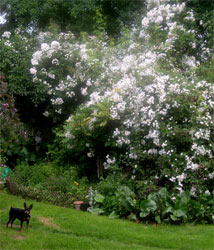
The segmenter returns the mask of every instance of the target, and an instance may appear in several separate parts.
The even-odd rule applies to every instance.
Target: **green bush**
[[[80,200],[86,200],[87,191],[88,187],[88,180],[84,177],[80,179],[77,176],[77,174],[75,170],[71,168],[71,169],[66,171],[61,175],[56,175],[46,179],[46,189],[50,191],[51,192],[56,192],[60,191],[62,193],[67,194],[69,193],[76,197]]]
[[[27,198],[39,201],[44,201],[57,205],[65,207],[72,207],[74,201],[79,198],[75,196],[71,193],[66,194],[59,191],[52,192],[48,190],[39,188],[35,188],[30,186],[24,186],[23,184],[19,184],[12,181],[8,186],[8,191],[13,194],[16,195],[20,196],[26,199]]]
[[[13,162],[13,157],[16,161],[17,158],[24,158],[26,155],[26,150],[25,145],[28,140],[29,135],[27,130],[24,125],[20,120],[17,110],[15,107],[15,100],[13,96],[9,94],[8,88],[8,84],[3,80],[5,79],[0,75],[0,164],[3,163],[3,158],[5,158],[4,161],[8,158]]]
[[[54,176],[55,175],[55,171],[50,164],[36,164],[31,166],[24,163],[23,164],[17,165],[15,169],[15,175],[13,176],[13,180],[17,182],[19,184],[26,186],[37,187],[35,186],[45,187],[47,178],[50,178],[50,176]]]
[[[41,163],[30,166],[25,164],[19,165],[15,168],[15,173],[11,177],[11,181],[19,188],[17,192],[23,196],[27,195],[26,196],[33,199],[45,200],[51,202],[55,204],[66,203],[66,197],[70,197],[68,203],[75,200],[80,200],[87,201],[86,196],[88,192],[88,180],[84,177],[80,179],[78,176],[77,171],[72,166],[69,170],[60,173],[54,168],[52,164]],[[30,193],[27,192],[31,189]]]

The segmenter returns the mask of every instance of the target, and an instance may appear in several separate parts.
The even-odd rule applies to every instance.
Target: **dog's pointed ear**
[[[30,211],[33,207],[33,204],[32,203],[29,207]]]
[[[25,210],[27,206],[25,202],[24,205]]]

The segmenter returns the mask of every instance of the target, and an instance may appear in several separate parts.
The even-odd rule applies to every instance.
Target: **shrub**
[[[25,186],[29,186],[34,187],[39,186],[44,188],[46,186],[46,182],[47,178],[50,178],[50,176],[54,176],[55,174],[55,170],[53,169],[51,164],[36,164],[31,166],[27,164],[23,163],[24,164],[18,165],[16,166],[15,170],[15,174],[13,178],[13,179],[16,183],[21,184]]]
[[[27,152],[25,146],[27,142],[29,136],[27,130],[24,125],[20,120],[17,110],[15,107],[15,101],[13,96],[9,94],[8,89],[8,84],[4,81],[4,77],[1,76],[0,81],[0,121],[1,119],[0,132],[1,137],[0,140],[0,155],[1,155],[0,159],[6,158],[10,157],[10,163],[16,164],[16,158],[23,158],[27,156]]]
[[[128,179],[133,179],[133,186],[141,181],[155,180],[157,187],[166,186],[176,191],[191,190],[196,189],[195,196],[208,190],[212,195],[213,189],[213,128],[213,123],[214,103],[213,84],[199,79],[195,73],[198,65],[209,57],[207,52],[202,55],[198,55],[194,43],[197,39],[195,32],[189,28],[193,29],[195,20],[192,12],[185,12],[185,4],[167,4],[164,0],[159,3],[148,1],[148,11],[142,19],[142,24],[127,42],[121,39],[120,47],[113,47],[101,44],[102,53],[99,53],[99,49],[92,51],[86,46],[84,57],[92,60],[91,71],[84,75],[85,82],[90,81],[85,94],[88,97],[83,105],[73,113],[65,123],[63,132],[61,134],[63,147],[70,151],[74,155],[80,155],[94,161],[100,157],[99,148],[103,151],[102,160],[107,174],[110,169],[116,164],[126,173]],[[204,50],[209,51],[208,44],[203,44]],[[97,69],[101,74],[91,75]],[[100,60],[94,61],[92,55]],[[197,177],[201,176],[199,185]]]
[[[67,207],[73,207],[73,202],[76,200],[77,196],[76,198],[73,194],[69,193],[66,194],[59,191],[52,192],[48,190],[39,188],[38,187],[36,188],[29,186],[24,186],[23,184],[19,184],[12,181],[8,185],[8,191],[13,194],[16,195],[18,195],[24,198],[34,199],[35,200],[40,201],[44,201],[57,205]]]
[[[40,163],[35,165],[31,166],[24,164],[16,166],[14,175],[11,176],[11,180],[16,187],[18,193],[24,196],[41,200],[45,200],[51,202],[55,202],[54,204],[69,204],[76,200],[80,200],[87,201],[86,196],[88,192],[88,180],[84,177],[80,179],[74,167],[64,172],[59,173],[51,164]],[[66,199],[69,197],[68,203],[66,203]],[[28,194],[28,190],[30,190],[30,194]]]

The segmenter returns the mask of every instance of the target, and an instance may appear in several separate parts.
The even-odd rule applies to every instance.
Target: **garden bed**
[[[40,189],[26,186],[18,184],[13,181],[7,178],[6,183],[6,187],[9,193],[13,194],[14,195],[20,196],[24,198],[32,199],[38,201],[45,201],[50,203],[56,205],[64,207],[74,207],[74,202],[76,201],[76,197],[70,193],[63,193],[59,191],[57,192],[52,192],[44,189]],[[87,203],[83,203],[80,208],[81,210],[86,211],[88,206],[88,204]]]

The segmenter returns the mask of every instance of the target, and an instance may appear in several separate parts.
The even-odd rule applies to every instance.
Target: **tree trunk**
[[[102,157],[98,156],[97,159],[97,177],[99,178],[103,176],[104,169],[103,165],[103,161]]]

